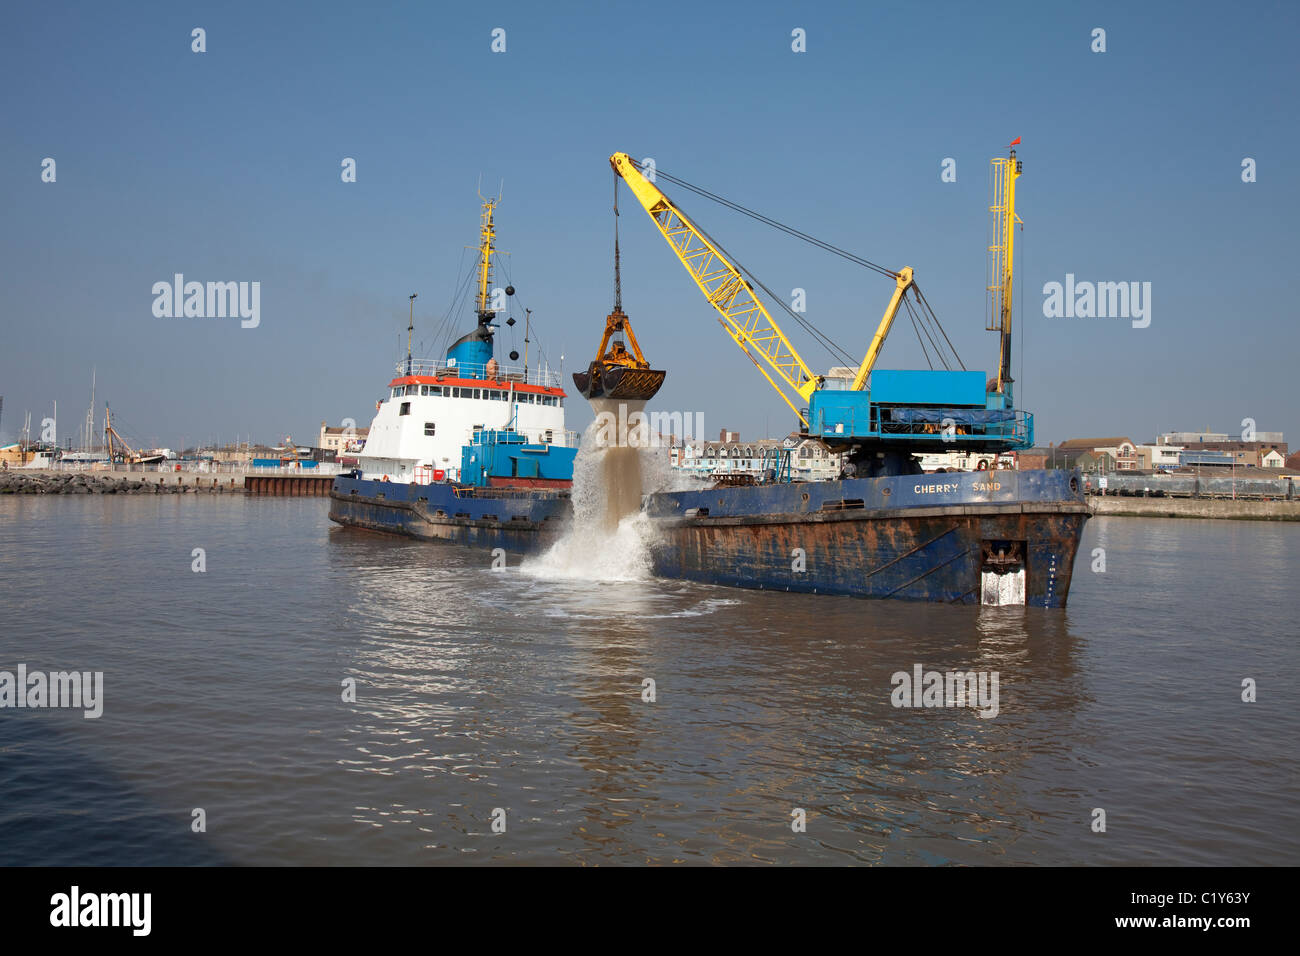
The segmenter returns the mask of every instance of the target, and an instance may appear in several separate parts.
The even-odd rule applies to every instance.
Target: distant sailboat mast
[[[81,450],[86,453],[93,453],[96,374],[96,369],[92,366],[92,387],[90,404],[86,416]]]

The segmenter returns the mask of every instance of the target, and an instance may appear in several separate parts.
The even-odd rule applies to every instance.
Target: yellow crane
[[[802,430],[844,450],[849,467],[867,475],[915,473],[917,452],[974,449],[993,452],[1033,445],[1033,416],[1014,408],[1011,371],[1013,229],[1019,221],[1015,213],[1015,182],[1023,169],[1014,152],[1015,140],[1008,159],[994,159],[995,182],[991,204],[994,240],[990,248],[990,327],[1000,332],[999,368],[995,379],[965,368],[916,283],[912,268],[888,269],[657,170],[658,176],[894,280],[894,292],[854,376],[835,388],[813,371],[758,297],[750,281],[774,301],[781,302],[766,286],[748,274],[644,174],[627,153],[614,153],[609,159],[616,176],[628,185],[717,314],[724,328],[798,417]],[[930,369],[876,369],[877,360],[901,306],[905,306],[916,327]],[[792,310],[785,311],[847,364],[853,361]],[[944,368],[936,369],[926,345],[927,339]]]
[[[988,288],[990,302],[990,320],[986,330],[1000,332],[999,366],[995,389],[999,393],[1004,393],[1011,380],[1010,364],[1011,360],[1012,292],[1015,226],[1019,221],[1015,211],[1015,196],[1016,182],[1023,171],[1023,163],[1017,159],[1015,150],[1011,147],[1008,159],[994,158],[992,162],[992,193],[990,211],[993,241],[989,248],[990,270],[990,282]],[[1018,136],[1012,146],[1020,141]]]
[[[625,152],[616,152],[610,158],[611,167],[633,192],[718,315],[720,323],[794,412],[806,430],[810,425],[805,408],[825,380],[813,372],[767,309],[736,265],[661,191],[640,172],[639,165]],[[896,288],[850,386],[855,392],[864,390],[906,293],[916,287],[911,267],[888,273],[895,278]]]

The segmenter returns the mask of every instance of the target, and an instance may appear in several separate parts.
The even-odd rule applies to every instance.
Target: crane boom
[[[806,429],[809,423],[803,411],[790,399],[791,390],[805,403],[823,384],[823,378],[813,373],[764,306],[736,266],[695,226],[673,202],[640,173],[636,163],[625,153],[615,153],[609,160],[615,172],[628,184],[708,300],[718,312],[723,326],[793,410]],[[855,391],[863,391],[906,293],[914,286],[913,269],[906,267],[894,275],[897,286],[850,388]]]
[[[717,310],[722,325],[788,404],[805,427],[809,424],[800,406],[790,399],[790,391],[806,403],[823,380],[815,375],[768,312],[738,269],[656,186],[644,177],[628,154],[619,152],[609,158],[616,174],[624,180],[650,216],[711,305]]]

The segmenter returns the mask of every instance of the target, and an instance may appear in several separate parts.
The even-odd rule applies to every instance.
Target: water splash
[[[524,561],[520,570],[535,577],[600,581],[638,581],[651,577],[650,546],[654,530],[641,508],[643,489],[642,457],[646,455],[644,436],[637,428],[646,402],[591,400],[597,417],[584,433],[574,465],[574,480],[572,494],[574,519],[570,530],[546,552]]]

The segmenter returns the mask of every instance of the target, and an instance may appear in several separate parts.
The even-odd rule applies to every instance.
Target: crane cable
[[[688,216],[679,204],[675,202],[673,204],[699,234],[741,272],[748,281],[749,291],[753,296],[753,286],[757,285],[798,324],[821,344],[833,357],[849,366],[853,366],[854,361],[847,353],[809,321],[797,313],[750,271],[746,268],[718,242],[702,228],[698,224],[693,217]],[[674,178],[660,172],[667,179],[678,183]],[[693,190],[705,195],[712,195],[702,190]]]
[[[824,241],[811,236],[801,231],[727,199],[656,168],[655,175],[743,214],[780,230],[857,264],[873,270],[885,276],[896,279],[899,273]]]
[[[897,279],[899,273],[764,215],[670,174],[656,167],[654,175],[756,220],[887,277]],[[852,367],[856,362],[841,348],[807,320],[794,311],[698,226],[692,223],[697,230],[736,265],[737,269],[767,293],[769,297],[835,357]],[[929,329],[930,324],[939,332],[955,361],[964,371],[966,367],[919,287],[914,283],[911,288],[917,300],[918,313],[912,313],[912,306],[904,296],[924,353],[925,348],[921,330],[924,327],[938,358],[946,368],[951,368]],[[632,164],[640,170],[644,170],[646,164],[631,160]],[[934,366],[926,352],[927,362]]]

